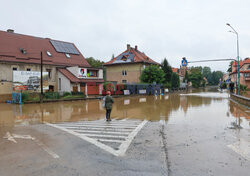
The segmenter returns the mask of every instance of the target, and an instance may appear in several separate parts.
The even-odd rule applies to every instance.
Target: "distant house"
[[[245,85],[249,88],[250,88],[250,58],[246,58],[242,61],[239,61],[240,75],[240,84]],[[234,61],[232,65],[232,72],[230,73],[229,74],[231,81],[232,82],[236,83],[237,81],[238,83],[238,62],[236,61]]]
[[[27,76],[27,80],[32,77],[40,77],[41,65],[41,54],[42,52],[43,64],[43,73],[46,73],[46,81],[44,82],[45,90],[43,91],[56,91],[60,92],[69,91],[67,92],[76,91],[85,91],[87,82],[92,82],[96,83],[103,82],[103,74],[101,69],[96,69],[92,68],[81,53],[73,43],[55,40],[47,38],[43,38],[20,34],[15,33],[14,30],[8,30],[6,31],[0,31],[0,96],[9,95],[15,91],[40,91],[37,85],[41,83],[36,80],[36,85],[30,83],[30,81],[23,79]],[[86,73],[84,75],[79,75],[81,69],[85,69]]]
[[[172,72],[178,74],[179,76],[179,69],[177,68],[173,68],[172,66]]]
[[[150,65],[161,65],[150,58],[145,54],[143,52],[139,51],[137,46],[136,45],[133,49],[128,43],[126,50],[108,62],[103,65],[106,69],[106,80],[115,83],[136,83],[140,82],[140,77],[142,72],[144,68]]]

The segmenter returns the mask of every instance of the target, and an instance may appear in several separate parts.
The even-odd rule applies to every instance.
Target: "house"
[[[43,77],[44,81],[43,84],[44,91],[57,91],[61,92],[68,91],[68,92],[75,91],[82,91],[86,89],[86,85],[90,82],[94,84],[101,82],[103,82],[103,78],[102,69],[96,69],[92,68],[81,53],[73,43],[50,39],[48,38],[43,38],[20,34],[15,33],[14,30],[9,30],[5,31],[0,31],[0,99],[2,100],[7,99],[12,92],[24,91],[35,92],[39,92],[41,88],[40,86],[41,68],[41,60],[43,64]],[[77,72],[83,69],[87,70],[82,77]],[[68,71],[72,74],[70,78]],[[73,75],[77,78],[73,79]]]
[[[250,58],[246,58],[242,61],[239,61],[240,78],[240,84],[245,85],[249,88],[250,88]],[[236,82],[234,83],[238,82],[238,62],[236,61],[234,61],[232,65],[232,71],[229,75],[231,79],[231,82]]]
[[[116,57],[112,59],[108,62],[104,64],[103,64],[106,69],[106,80],[115,83],[136,83],[140,82],[140,77],[143,70],[146,66],[153,65],[161,65],[150,58],[145,54],[143,52],[139,51],[137,46],[133,47],[131,47],[128,43],[127,48],[127,49]]]

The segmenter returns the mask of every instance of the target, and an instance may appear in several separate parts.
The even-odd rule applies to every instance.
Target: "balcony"
[[[250,81],[250,77],[245,77],[245,81]]]

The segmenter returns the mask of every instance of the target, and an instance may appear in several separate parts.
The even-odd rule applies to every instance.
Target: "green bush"
[[[75,95],[84,96],[84,92],[71,92],[71,95]]]
[[[247,86],[246,85],[242,85],[241,83],[240,88],[240,90],[245,91],[247,90]]]
[[[25,92],[23,93],[22,94],[22,102],[27,101],[29,98],[29,93]]]
[[[164,88],[171,88],[172,86],[170,82],[168,82],[164,84]]]
[[[57,92],[48,92],[44,93],[45,100],[46,99],[59,99],[59,93]]]
[[[227,87],[227,85],[224,81],[222,84],[222,89],[226,89]]]
[[[71,92],[64,92],[63,95],[63,97],[71,95]]]

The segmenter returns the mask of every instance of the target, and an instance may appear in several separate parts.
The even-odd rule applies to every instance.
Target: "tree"
[[[232,72],[232,66],[234,61],[231,61],[229,65],[229,67],[227,71],[228,72],[230,72],[228,73]]]
[[[222,80],[223,77],[223,72],[219,71],[213,71],[211,75],[211,84],[214,85],[218,85],[221,78]]]
[[[92,57],[88,57],[90,58],[86,58],[87,62],[93,67],[96,68],[101,68],[104,63],[103,61],[97,60]]]
[[[205,67],[207,66],[203,67],[202,72],[202,76],[208,78],[209,76],[210,74],[211,76],[211,68],[209,67]]]
[[[161,70],[158,66],[154,65],[151,65],[147,67],[142,71],[142,73],[140,77],[141,82],[146,83],[163,83],[164,81],[164,77],[165,75],[162,69]]]
[[[171,77],[172,83],[172,88],[179,88],[180,84],[180,82],[179,75],[175,73],[172,73],[172,79]]]
[[[165,83],[171,83],[172,74],[172,72],[173,74],[172,69],[168,62],[166,58],[165,57],[162,63],[162,70],[163,70],[165,74],[165,78],[164,76],[165,80],[164,84]]]
[[[189,76],[190,81],[192,82],[192,86],[196,88],[200,87],[201,86],[201,82],[203,79],[200,67],[192,67],[190,71],[191,72]]]

